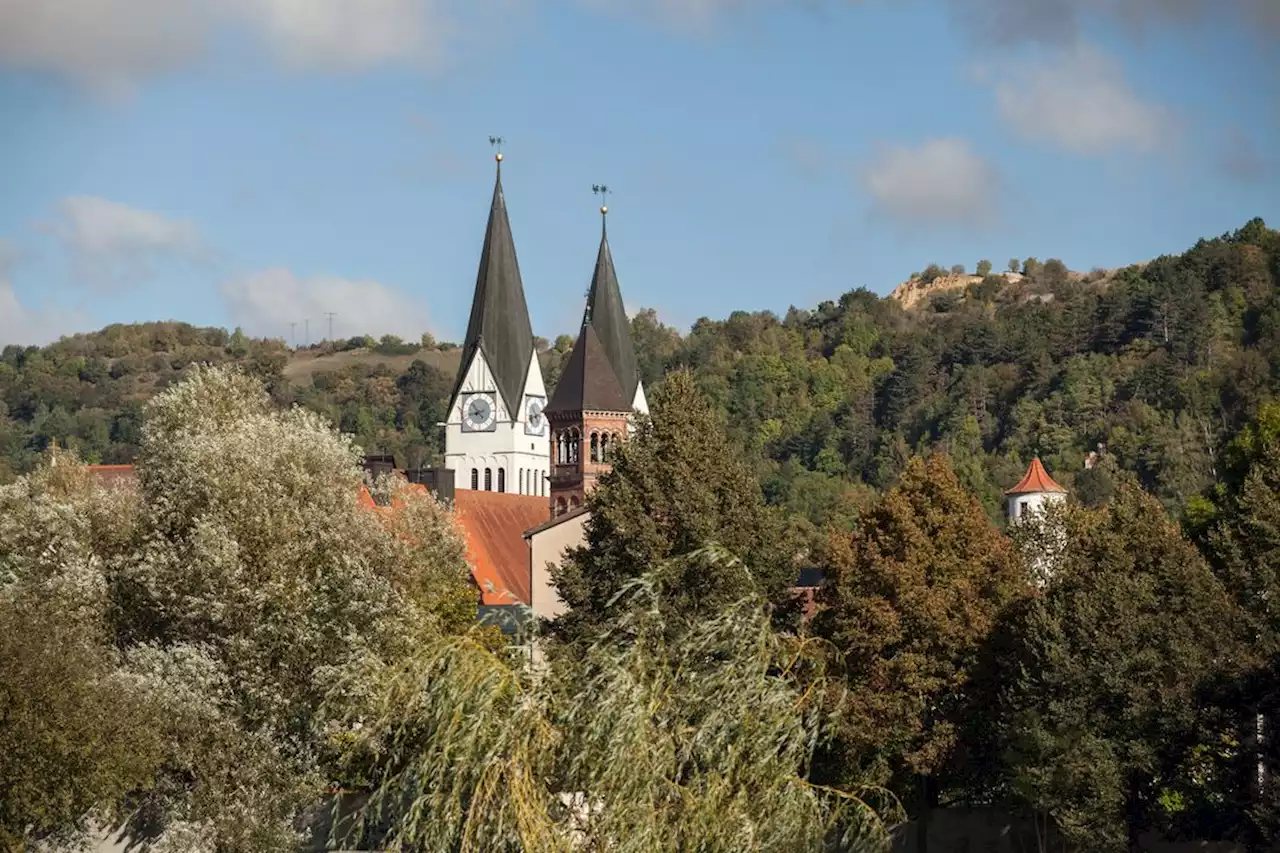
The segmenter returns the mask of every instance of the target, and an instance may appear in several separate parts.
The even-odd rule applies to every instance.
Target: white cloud
[[[302,69],[337,70],[366,68],[383,63],[402,61],[414,62],[439,53],[443,48],[447,17],[438,0],[241,0],[237,5],[241,16],[270,46],[274,54],[289,66]]]
[[[923,226],[929,225],[978,224],[992,215],[1000,185],[999,173],[993,166],[973,151],[966,140],[955,138],[943,138],[928,141],[918,146],[885,147],[862,169],[860,177],[873,200],[873,212],[908,225]]]
[[[286,268],[272,268],[241,276],[224,283],[221,289],[234,323],[253,335],[289,338],[291,323],[297,323],[296,333],[299,344],[303,342],[304,320],[309,319],[312,340],[319,340],[327,334],[326,312],[335,312],[334,335],[340,339],[360,334],[394,334],[413,341],[430,328],[425,306],[402,292],[381,282],[322,275],[302,277]]]
[[[12,273],[19,260],[19,250],[13,243],[0,238],[0,348],[11,344],[26,345],[46,344],[77,329],[87,328],[87,319],[81,312],[62,310],[35,310],[23,304],[19,299],[12,282]]]
[[[129,284],[152,275],[154,262],[164,259],[198,259],[204,252],[197,229],[192,223],[168,218],[160,214],[94,196],[71,196],[59,202],[56,219],[46,227],[69,251],[78,276],[83,282],[97,284]]]
[[[57,74],[105,92],[125,92],[142,79],[185,66],[199,58],[220,27],[237,28],[259,38],[280,62],[299,69],[352,70],[389,62],[429,60],[438,56],[451,32],[445,5],[472,6],[459,0],[0,0],[0,64]]]
[[[995,87],[997,109],[1002,120],[1024,139],[1047,143],[1079,155],[1099,155],[1124,147],[1144,154],[1167,150],[1176,142],[1180,127],[1173,112],[1162,105],[1144,102],[1131,88],[1119,63],[1087,46],[1079,45],[1052,54],[1048,60],[1035,66],[1018,63],[1006,69]]]

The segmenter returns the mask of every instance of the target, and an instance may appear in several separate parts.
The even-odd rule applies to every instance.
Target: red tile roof
[[[484,605],[530,603],[529,547],[524,537],[525,531],[549,521],[550,505],[548,498],[458,489],[455,495],[455,516],[466,541],[466,555]],[[105,482],[133,477],[133,468],[129,465],[89,465],[88,470]],[[377,508],[369,490],[362,486],[356,497],[361,506]],[[421,484],[411,484],[408,488],[425,489]]]
[[[1032,461],[1026,473],[1020,482],[1012,488],[1006,491],[1006,495],[1012,495],[1043,492],[1064,493],[1068,491],[1052,480],[1037,456]]]
[[[529,604],[531,599],[528,545],[523,536],[525,531],[547,521],[550,515],[550,504],[548,498],[469,490],[457,490],[455,494],[455,508],[458,520],[466,535],[468,560],[472,563],[473,575],[480,587],[483,604]]]
[[[130,480],[134,478],[134,470],[132,465],[126,464],[99,465],[86,465],[87,470],[103,483],[112,483],[124,480]]]

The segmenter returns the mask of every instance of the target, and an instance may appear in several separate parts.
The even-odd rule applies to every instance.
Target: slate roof
[[[607,231],[602,222],[602,234],[596,263],[587,299],[583,322],[594,327],[628,403],[634,401],[640,379],[634,347],[630,332],[631,325],[626,313],[615,268],[607,238]]]
[[[455,400],[477,349],[483,353],[509,412],[521,412],[521,398],[534,350],[533,334],[501,182],[501,165],[500,161],[481,255],[471,313],[463,347],[463,356],[451,398]]]
[[[549,415],[562,412],[578,412],[585,411],[630,413],[633,406],[632,399],[626,396],[610,362],[604,347],[592,324],[588,323],[583,326],[545,412]]]
[[[581,331],[546,409],[546,413],[591,411],[628,413],[632,411],[640,379],[630,328],[607,238],[607,231],[602,224],[601,242],[584,312]]]
[[[1032,461],[1022,480],[1012,488],[1006,491],[1005,495],[1012,495],[1049,492],[1054,493],[1066,493],[1067,490],[1052,480],[1037,456]]]

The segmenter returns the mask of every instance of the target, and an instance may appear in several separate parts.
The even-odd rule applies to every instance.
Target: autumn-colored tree
[[[639,417],[634,435],[614,452],[612,471],[603,476],[585,502],[591,514],[586,526],[587,547],[572,550],[552,577],[570,610],[557,619],[556,633],[565,638],[579,632],[583,625],[609,619],[613,597],[623,586],[669,558],[689,554],[714,543],[745,563],[748,572],[718,573],[713,566],[692,574],[682,591],[687,615],[715,613],[717,606],[757,590],[770,598],[779,598],[795,579],[795,568],[776,513],[765,506],[758,480],[736,453],[714,413],[686,370],[670,374],[652,395],[652,417]]]
[[[815,630],[829,640],[842,658],[850,692],[840,751],[832,760],[857,776],[861,767],[913,798],[936,799],[937,784],[927,781],[921,786],[911,776],[927,780],[940,774],[952,752],[969,676],[980,649],[1001,612],[1027,590],[1027,574],[1012,543],[992,524],[979,501],[964,490],[945,456],[911,459],[897,484],[861,517],[858,532],[832,541],[829,551],[828,584],[820,596],[825,609],[816,617]]]
[[[1067,838],[1097,850],[1137,849],[1139,836],[1149,830],[1170,830],[1229,782],[1219,761],[1223,737],[1234,734],[1211,721],[1201,694],[1211,679],[1235,669],[1239,647],[1232,633],[1240,621],[1232,601],[1194,547],[1167,518],[1159,501],[1127,483],[1103,509],[1067,508],[1061,517],[1066,542],[1042,594],[1021,602],[994,638],[975,687],[997,695],[988,745],[1001,768],[987,779],[1019,805],[1050,816]]]

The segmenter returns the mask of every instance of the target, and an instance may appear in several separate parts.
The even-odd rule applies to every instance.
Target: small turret
[[[1038,457],[1034,457],[1024,476],[1013,488],[1006,491],[1007,505],[1006,511],[1009,522],[1016,522],[1032,515],[1050,504],[1064,501],[1068,492],[1051,478]]]

